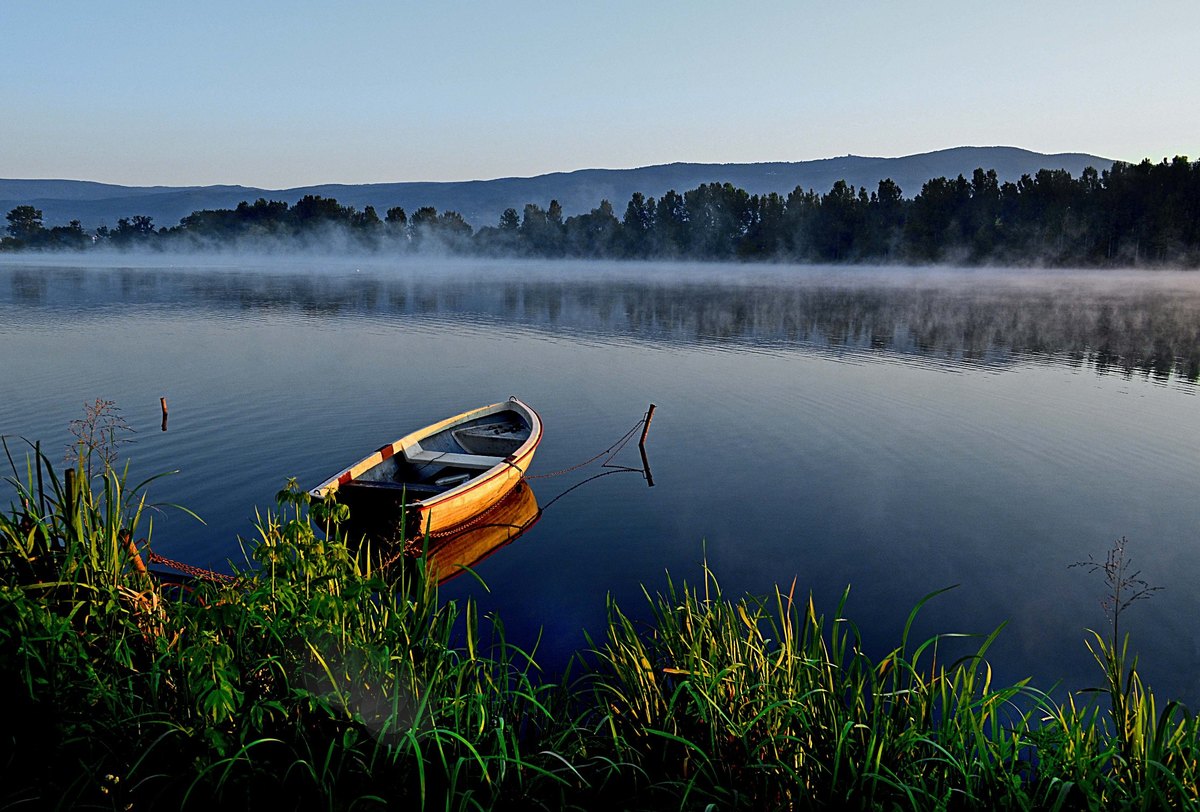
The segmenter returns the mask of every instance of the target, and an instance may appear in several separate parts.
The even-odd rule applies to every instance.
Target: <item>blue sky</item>
[[[325,182],[353,183],[525,176],[590,167],[629,167],[678,161],[737,162],[814,159],[847,154],[896,156],[960,145],[1013,145],[1044,152],[1077,151],[1126,160],[1200,154],[1200,4],[1194,0],[1055,2],[702,2],[327,2],[257,0],[193,3],[0,1],[0,177],[85,179],[137,185],[233,183],[275,188]]]

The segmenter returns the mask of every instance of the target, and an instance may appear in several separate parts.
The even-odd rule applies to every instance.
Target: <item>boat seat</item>
[[[500,457],[426,450],[418,447],[411,447],[404,452],[404,457],[411,463],[436,464],[461,468],[484,470],[491,468],[504,462],[506,458]]]
[[[340,486],[339,491],[343,489],[377,489],[393,491],[406,491],[419,497],[424,495],[437,494],[446,489],[431,485],[419,483],[409,483],[389,481],[357,480],[352,481]]]

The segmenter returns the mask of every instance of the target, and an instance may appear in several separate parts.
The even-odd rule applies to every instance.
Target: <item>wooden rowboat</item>
[[[535,411],[517,398],[475,409],[427,426],[386,445],[311,489],[312,498],[321,499],[329,494],[350,508],[352,521],[359,528],[370,527],[376,537],[383,526],[393,527],[392,541],[402,532],[435,534],[460,525],[498,502],[521,480],[531,462],[542,435],[542,422]]]

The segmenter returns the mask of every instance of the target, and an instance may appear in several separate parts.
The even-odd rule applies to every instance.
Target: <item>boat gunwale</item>
[[[380,448],[321,483],[309,492],[312,497],[320,499],[330,493],[335,493],[341,485],[351,482],[373,467],[419,443],[423,439],[462,423],[504,411],[512,410],[522,414],[530,422],[530,435],[511,455],[458,486],[425,499],[411,501],[410,506],[421,510],[422,514],[437,505],[465,494],[477,487],[487,484],[503,473],[507,465],[515,468],[522,477],[526,474],[525,466],[541,441],[542,427],[540,415],[532,408],[514,396],[507,400],[470,410],[416,430]]]

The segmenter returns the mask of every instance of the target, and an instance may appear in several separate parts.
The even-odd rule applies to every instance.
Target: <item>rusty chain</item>
[[[166,558],[147,548],[146,553],[146,558],[149,563],[167,566],[191,577],[222,584],[233,584],[239,580],[233,576],[209,570],[192,565]]]

